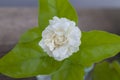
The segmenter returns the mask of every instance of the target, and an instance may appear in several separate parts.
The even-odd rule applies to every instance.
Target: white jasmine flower
[[[73,54],[73,53],[78,51],[79,49],[79,47],[81,43],[80,39],[81,37],[81,32],[77,26],[74,24],[76,23],[65,18],[62,18],[54,17],[52,18],[54,19],[49,21],[49,25],[46,28],[42,33],[42,39],[39,43],[39,45],[43,48],[45,52],[47,52],[48,55],[54,58],[59,61],[63,60],[63,59],[67,58]]]

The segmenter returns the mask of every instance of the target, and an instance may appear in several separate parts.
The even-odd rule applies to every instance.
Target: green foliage
[[[92,80],[120,80],[120,73],[117,71],[120,71],[120,66],[117,61],[112,62],[114,63],[103,62],[99,64],[96,65],[94,70],[92,74]],[[116,68],[117,66],[117,70]],[[119,66],[118,67],[118,65],[119,65]]]
[[[52,78],[52,80],[83,80],[84,78],[84,69],[87,67],[92,65],[93,64],[115,55],[119,52],[120,52],[120,36],[114,35],[116,34],[111,34],[107,32],[102,31],[98,31],[82,32],[82,37],[81,41],[82,43],[78,52],[73,54],[72,56],[62,61],[57,61],[53,59],[54,58],[48,56],[38,44],[41,39],[41,34],[42,32],[48,24],[50,19],[52,19],[53,16],[64,17],[65,17],[76,22],[77,24],[78,20],[78,19],[75,11],[68,1],[69,0],[39,0],[39,12],[38,19],[39,27],[36,27],[28,31],[24,34],[23,34],[15,48],[2,58],[0,60],[0,73],[4,74],[8,76],[16,78],[20,78],[36,76],[40,74],[42,75],[45,74],[51,74]],[[108,71],[110,76],[114,76],[113,80],[118,80],[118,76],[116,79],[115,76],[116,75],[112,74],[115,73],[111,68],[109,64],[105,62],[105,63],[96,66],[95,72],[93,73],[97,74],[93,77],[94,79],[95,80],[103,80],[103,79],[98,77],[103,76],[105,75],[98,75],[99,71],[98,72],[99,67],[102,67],[107,73]],[[120,68],[118,64],[114,63],[113,62],[114,69],[119,70]],[[105,76],[106,80],[108,80],[110,79],[107,79]],[[113,72],[111,74],[110,71]]]
[[[42,50],[38,44],[40,40],[39,34],[40,32],[38,28],[34,28],[32,29],[27,32],[21,37],[20,41],[12,51],[11,51],[5,56],[1,59],[0,60],[0,71],[1,73],[11,77],[17,78],[21,78],[35,76],[41,74],[50,74],[52,72],[56,71],[58,69],[62,62],[59,62],[50,57]],[[32,36],[29,35],[33,34],[32,35]]]
[[[94,30],[96,31],[84,32],[82,34],[82,46],[81,44],[80,48],[79,52],[78,52],[71,57],[71,60],[76,61],[76,62],[81,64],[85,66],[90,66],[95,63],[103,60],[110,57],[115,56],[119,51],[120,53],[120,36],[117,36],[117,35],[102,31],[98,31]]]
[[[76,12],[69,2],[69,0],[38,0],[39,2],[39,11],[38,9],[39,13],[38,18],[38,23],[41,30],[42,32],[45,28],[46,27],[47,27],[49,23],[48,21],[51,19],[52,19],[52,17],[56,16],[60,17],[64,17],[74,21],[75,21],[77,25],[78,21],[78,18]]]
[[[71,61],[68,61],[66,60],[59,70],[55,72],[50,76],[52,76],[52,80],[84,80],[84,68],[82,67],[80,66],[82,65],[76,64],[71,63]]]
[[[55,80],[55,79],[59,80],[69,79],[67,80],[75,79],[76,74],[77,76],[79,75],[78,79],[81,80],[83,79],[83,75],[84,73],[83,68],[80,64],[84,65],[84,67],[85,67],[96,62],[98,62],[106,58],[113,56],[119,52],[120,48],[120,37],[116,35],[101,31],[97,31],[83,32],[82,43],[81,47],[80,45],[80,50],[79,52],[74,54],[69,58],[64,61],[60,62],[57,61],[50,57],[42,50],[38,44],[41,38],[41,36],[39,28],[34,28],[30,30],[23,35],[20,40],[16,47],[8,54],[1,59],[0,62],[0,71],[1,73],[11,77],[19,78],[35,76],[39,74],[48,74],[53,73],[52,75],[52,79]],[[68,74],[72,76],[67,76]],[[74,62],[77,61],[76,63]],[[75,75],[72,74],[74,73]],[[29,36],[30,35],[32,36]]]

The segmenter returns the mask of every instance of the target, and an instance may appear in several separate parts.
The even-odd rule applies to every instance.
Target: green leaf
[[[74,21],[75,21],[77,25],[78,21],[78,18],[76,12],[69,2],[68,0],[38,0],[39,2],[39,7],[38,22],[39,26],[42,32],[45,28],[46,27],[47,27],[49,23],[49,20],[53,18],[52,17],[56,16],[60,17],[64,17]]]
[[[84,32],[82,34],[82,44],[81,44],[79,52],[78,52],[74,54],[69,58],[73,61],[77,61],[76,62],[85,66],[89,66],[93,64],[103,60],[110,57],[115,56],[119,51],[120,53],[120,36],[117,36],[117,35],[102,31],[98,31],[94,30],[96,31]]]
[[[32,29],[25,33],[26,34],[22,36],[19,43],[17,44],[15,48],[6,55],[1,59],[0,60],[0,73],[1,73],[8,76],[16,78],[20,78],[29,77],[35,76],[41,74],[50,74],[50,73],[55,71],[60,67],[62,62],[59,62],[48,56],[41,48],[38,44],[40,40],[38,28],[33,28],[35,29]],[[31,35],[32,33],[32,37]]]
[[[96,66],[92,74],[92,80],[120,80],[120,75],[116,69],[113,67],[117,66],[116,67],[118,66],[114,65],[114,63],[103,62],[101,63],[96,65]],[[119,70],[120,72],[120,69]]]
[[[120,63],[118,61],[114,61],[112,64],[114,68],[119,74],[120,76]]]
[[[39,29],[39,27],[35,27],[35,28],[29,30],[28,32],[24,33],[24,35],[22,35],[20,41],[18,42],[23,43],[29,43],[33,41],[34,41],[34,40],[39,38],[40,40],[42,37],[42,35]]]
[[[51,73],[52,80],[84,80],[84,69],[85,68],[81,67],[81,65],[74,64],[69,61],[66,60],[60,69],[52,74]]]

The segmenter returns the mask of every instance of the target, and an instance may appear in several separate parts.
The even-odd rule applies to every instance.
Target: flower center
[[[63,34],[60,34],[54,33],[48,38],[50,39],[46,38],[48,39],[45,39],[46,46],[47,45],[51,51],[56,50],[54,49],[58,48],[68,42],[68,41],[67,37]]]
[[[53,38],[55,47],[57,47],[61,46],[67,42],[67,38],[63,35],[54,35],[54,37]]]

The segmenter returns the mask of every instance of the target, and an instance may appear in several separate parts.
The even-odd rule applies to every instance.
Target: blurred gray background
[[[120,0],[70,0],[74,6],[84,8],[120,8]],[[4,7],[8,6],[6,7],[13,6],[11,7],[17,6],[19,6],[22,7],[20,6],[24,7],[22,6],[27,7],[25,6],[29,7],[27,6],[32,7],[36,7],[37,5],[37,0],[0,0],[0,6],[3,7],[4,5]]]
[[[37,0],[0,0],[0,57],[2,57],[10,50],[15,46],[19,39],[21,34],[22,34],[30,28],[34,27],[32,26],[37,26],[38,23],[37,20],[38,15],[37,8],[38,5]],[[120,35],[120,0],[70,0],[73,5],[76,9],[79,17],[79,27],[82,31],[97,30],[102,30],[110,32],[116,34]],[[35,78],[19,79],[14,79],[1,75],[0,76],[0,80],[35,80]]]

